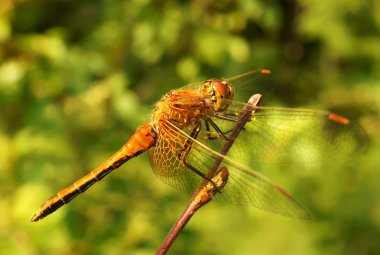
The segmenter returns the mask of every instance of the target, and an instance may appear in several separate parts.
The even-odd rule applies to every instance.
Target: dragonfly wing
[[[186,143],[191,140],[190,136],[175,129],[173,124],[169,124],[168,122],[162,122],[159,128],[160,132],[155,144],[149,151],[151,167],[156,176],[164,182],[173,187],[188,192],[193,192],[203,179],[200,176],[193,173],[180,159],[180,155],[184,150]],[[208,159],[207,158],[202,160],[204,161]]]
[[[365,150],[368,145],[368,139],[364,130],[358,125],[341,116],[324,111],[282,108],[263,107],[258,106],[250,121],[246,125],[235,142],[228,155],[232,158],[241,159],[244,164],[266,163],[282,164],[294,162],[305,162],[332,161],[359,153]],[[238,117],[237,113],[241,111],[241,106],[234,103],[230,110],[212,119],[223,132],[227,132],[233,128]],[[212,147],[217,146],[215,141],[209,141],[203,138],[202,142]]]
[[[275,185],[269,180],[252,169],[239,164],[227,157],[225,157],[209,147],[190,137],[186,130],[181,130],[171,123],[167,122],[162,125],[160,131],[160,135],[156,144],[150,151],[150,157],[152,166],[155,173],[161,180],[176,188],[190,192],[194,192],[203,180],[202,178],[180,161],[178,155],[180,151],[189,140],[193,144],[186,157],[186,162],[203,173],[207,172],[214,161],[219,157],[223,157],[222,166],[226,166],[229,172],[229,180],[221,193],[216,196],[218,200],[236,205],[252,205],[258,208],[280,214],[301,219],[310,219],[310,216],[306,209],[300,205],[297,201],[281,188]],[[213,139],[218,143],[221,141],[217,139]]]
[[[257,69],[225,79],[228,83],[228,84],[234,88],[235,96],[234,95],[235,100],[239,100],[245,102],[248,100],[251,95],[256,94],[260,94],[265,95],[272,94],[275,88],[273,80],[269,79],[268,75],[271,72],[267,69]]]
[[[267,178],[250,168],[236,164],[237,163],[226,158],[221,165],[224,166],[229,170],[229,176],[228,183],[222,191],[216,198],[217,201],[224,202],[235,205],[251,205],[259,209],[303,220],[310,220],[311,216],[306,208],[281,187],[275,184]]]

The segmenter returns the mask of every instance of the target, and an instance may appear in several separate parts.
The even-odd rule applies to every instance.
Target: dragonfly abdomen
[[[120,166],[132,157],[134,157],[147,150],[154,145],[157,135],[152,126],[148,124],[138,128],[134,134],[130,138],[123,146],[122,148],[113,155],[105,162],[93,170],[88,174],[75,182],[71,185],[62,190],[44,203],[30,221],[37,221],[52,213],[62,206],[70,201],[78,195],[86,190],[96,182],[103,178],[112,171]]]

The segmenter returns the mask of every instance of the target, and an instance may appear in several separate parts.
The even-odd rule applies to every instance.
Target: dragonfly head
[[[214,110],[218,112],[226,110],[230,105],[234,95],[234,90],[232,86],[229,86],[228,82],[224,80],[220,81],[213,79],[212,80],[208,80],[204,83],[204,87],[203,91],[206,96],[210,97],[211,102],[213,105]]]

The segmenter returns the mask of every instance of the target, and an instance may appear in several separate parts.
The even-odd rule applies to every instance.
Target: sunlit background
[[[314,217],[313,222],[304,222],[249,208],[210,203],[193,218],[171,248],[170,254],[300,254],[349,255],[380,254],[380,116],[380,1],[335,0],[262,1],[246,0],[191,1],[115,0],[0,0],[0,254],[154,254],[191,196],[166,185],[153,175],[146,154],[130,161],[101,182],[44,220],[32,224],[29,219],[45,200],[98,165],[121,146],[137,127],[147,121],[154,102],[170,90],[192,82],[212,77],[224,77],[263,67],[272,69],[271,82],[276,89],[264,97],[264,101],[283,106],[333,110],[361,124],[368,134],[370,142],[367,152],[346,160],[315,165],[292,165],[287,169],[268,173],[271,179],[291,192],[310,210]]]

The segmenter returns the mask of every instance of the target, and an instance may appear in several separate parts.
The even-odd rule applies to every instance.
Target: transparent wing
[[[260,75],[266,75],[270,74],[270,70],[268,69],[256,69],[254,70],[253,70],[231,77],[224,79],[227,80],[233,86],[242,87],[254,84]]]
[[[229,85],[233,87],[235,95],[234,98],[240,101],[246,102],[251,95],[259,93],[260,94],[267,95],[272,93],[274,89],[273,82],[268,78],[268,74],[270,74],[270,70],[266,69],[256,69],[248,72],[221,80],[225,80],[228,81]],[[205,81],[188,84],[176,90],[183,91],[190,91],[193,93],[198,93],[200,96],[202,93],[202,89]]]
[[[273,93],[275,87],[273,81],[267,76],[271,73],[269,69],[255,69],[242,74],[241,74],[225,79],[229,84],[231,86],[234,88],[235,94],[234,98],[239,101],[246,102],[251,95],[256,94],[268,95]]]
[[[341,116],[329,112],[312,110],[281,108],[265,107],[257,106],[251,120],[246,125],[239,135],[233,146],[227,155],[235,159],[240,159],[244,164],[255,165],[255,163],[265,163],[282,164],[294,162],[305,162],[332,161],[347,157],[364,151],[368,145],[368,139],[364,130],[358,125]],[[234,127],[243,104],[234,102],[228,111],[221,113],[216,116],[210,117],[222,132],[227,133]],[[223,141],[222,137],[214,130],[212,132],[217,138],[213,140],[208,139],[206,135],[200,135],[198,140],[215,150],[218,150]]]
[[[190,141],[191,143],[191,148],[187,153],[185,162],[205,174],[216,158],[223,157],[222,166],[226,166],[229,172],[229,179],[221,194],[216,195],[216,199],[225,202],[236,205],[252,205],[258,208],[280,214],[292,217],[306,220],[311,218],[308,211],[301,205],[289,194],[266,178],[250,168],[237,163],[228,157],[224,157],[212,149],[189,136],[192,129],[181,130],[169,122],[163,122],[160,127],[160,133],[155,146],[151,148],[150,153],[151,164],[156,175],[163,181],[176,188],[190,192],[194,192],[204,179],[189,168],[179,159],[179,155]],[[221,143],[220,139],[210,139],[216,143]]]

